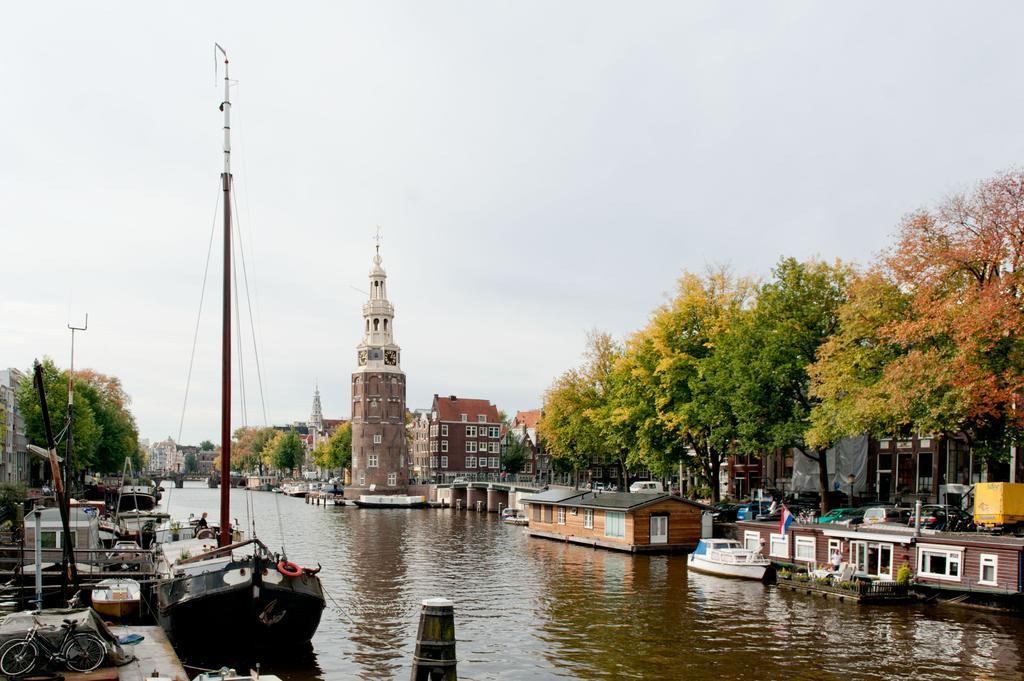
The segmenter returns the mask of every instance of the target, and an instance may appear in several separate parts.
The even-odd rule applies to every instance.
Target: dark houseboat
[[[224,213],[222,371],[220,497],[220,520],[218,529],[202,528],[191,538],[161,544],[158,550],[158,578],[155,588],[158,621],[177,645],[203,651],[213,642],[235,641],[250,649],[265,644],[277,652],[308,644],[319,624],[325,604],[324,593],[316,569],[302,568],[288,561],[286,557],[272,552],[257,538],[240,541],[239,529],[231,526],[230,506],[231,402],[231,235],[230,108],[228,62],[225,54],[224,100],[220,107],[224,114],[224,170],[221,176]]]

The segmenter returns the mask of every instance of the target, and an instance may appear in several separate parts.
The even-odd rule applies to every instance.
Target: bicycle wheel
[[[82,672],[89,672],[99,667],[104,661],[106,654],[106,647],[103,641],[98,636],[87,633],[77,633],[66,643],[62,651],[66,666],[73,671]]]
[[[38,652],[37,648],[31,641],[21,640],[8,645],[0,657],[0,673],[8,677],[24,676],[33,670],[36,664]]]

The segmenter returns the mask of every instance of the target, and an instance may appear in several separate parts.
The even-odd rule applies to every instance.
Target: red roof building
[[[432,475],[441,480],[459,477],[498,474],[500,470],[500,449],[501,423],[497,408],[487,400],[480,399],[460,398],[454,395],[441,397],[435,394],[430,416],[429,435],[430,467]]]

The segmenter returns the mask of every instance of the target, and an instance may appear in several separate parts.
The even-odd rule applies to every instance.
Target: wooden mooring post
[[[423,600],[419,623],[411,676],[411,681],[457,681],[457,662],[454,650],[456,646],[453,603],[449,600],[442,597]]]

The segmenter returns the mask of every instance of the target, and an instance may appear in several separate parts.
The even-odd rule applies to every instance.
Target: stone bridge
[[[517,507],[522,498],[535,494],[543,490],[544,486],[530,483],[508,482],[468,481],[436,485],[437,500],[447,504],[454,508],[483,512],[500,513],[504,508]]]

